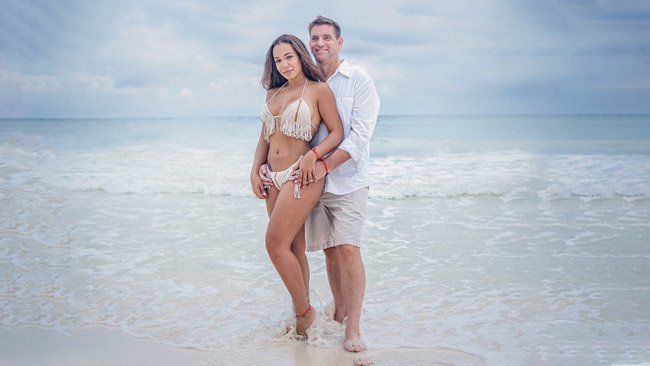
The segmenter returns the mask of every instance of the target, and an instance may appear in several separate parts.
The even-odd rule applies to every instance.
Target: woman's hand
[[[259,169],[258,171],[258,175],[262,181],[263,185],[269,187],[270,187],[274,184],[272,180],[267,176],[268,170],[268,164],[262,164]]]
[[[253,192],[258,198],[262,199],[266,199],[268,196],[263,182],[261,178],[259,177],[257,172],[252,172],[250,176],[251,184]]]
[[[316,155],[312,150],[302,157],[299,166],[300,178],[299,187],[306,186],[316,181],[315,163],[317,159]]]

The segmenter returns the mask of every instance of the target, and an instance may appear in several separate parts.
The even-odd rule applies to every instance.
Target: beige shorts
[[[366,207],[369,188],[365,187],[344,195],[336,195],[328,192],[323,193],[313,210],[305,222],[305,234],[307,247],[307,251],[317,251],[343,244],[348,244],[361,247],[361,237],[366,214]]]

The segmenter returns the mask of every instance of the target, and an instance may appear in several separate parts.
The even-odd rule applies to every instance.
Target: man
[[[365,271],[360,252],[361,235],[366,213],[366,204],[369,188],[369,143],[377,118],[380,103],[373,81],[365,71],[354,67],[338,56],[344,42],[339,25],[333,20],[319,16],[309,24],[310,39],[309,46],[336,98],[337,107],[344,129],[344,139],[337,149],[316,165],[316,179],[322,179],[329,172],[323,194],[305,224],[308,251],[324,250],[329,283],[333,295],[335,307],[334,319],[342,323],[347,316],[344,346],[349,352],[362,352],[367,347],[360,337],[360,319],[365,287]],[[327,136],[327,130],[322,124],[310,143],[315,146]]]
[[[324,250],[328,277],[335,304],[334,320],[342,323],[347,316],[344,348],[351,352],[361,352],[367,348],[360,336],[360,319],[365,287],[365,271],[360,252],[361,235],[366,213],[366,204],[369,188],[369,143],[377,118],[380,103],[373,81],[365,71],[351,66],[347,61],[340,59],[339,54],[344,42],[339,25],[333,20],[320,16],[309,24],[311,51],[322,70],[325,79],[336,97],[337,108],[344,128],[344,139],[336,150],[316,164],[316,180],[322,179],[329,173],[322,196],[305,223],[307,250],[311,251]],[[311,147],[318,145],[329,133],[322,123],[320,127],[311,140]],[[264,183],[270,184],[265,175],[266,166],[262,165],[258,174]],[[298,180],[298,175],[295,171],[291,180]],[[306,186],[312,182],[299,182]]]

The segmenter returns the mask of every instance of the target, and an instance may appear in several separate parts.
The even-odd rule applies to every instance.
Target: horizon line
[[[614,112],[602,113],[586,112],[574,113],[523,113],[442,113],[420,114],[400,114],[396,113],[384,114],[379,114],[377,118],[386,117],[436,117],[465,116],[469,117],[490,116],[585,116],[650,116],[650,112],[646,113]],[[215,115],[211,116],[118,116],[78,116],[74,117],[70,116],[66,117],[0,117],[0,120],[99,120],[114,120],[137,119],[191,119],[234,118],[259,118],[259,116],[253,115]]]

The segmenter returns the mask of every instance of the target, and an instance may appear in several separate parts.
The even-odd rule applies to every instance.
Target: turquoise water
[[[378,125],[375,138],[379,143],[379,154],[411,154],[436,152],[522,151],[548,154],[569,153],[595,154],[600,153],[617,153],[646,154],[650,153],[650,115],[628,115],[624,116],[602,115],[499,115],[495,116],[384,116]]]
[[[399,152],[420,152],[437,151],[440,143],[452,143],[460,150],[477,151],[476,143],[492,150],[518,150],[551,153],[557,152],[576,153],[650,153],[650,115],[502,115],[490,116],[456,115],[442,116],[380,116],[373,138],[373,148],[380,153]],[[215,143],[227,139],[236,139],[244,142],[254,139],[261,125],[257,117],[232,117],[228,118],[185,119],[70,119],[0,120],[0,130],[4,134],[14,134],[18,133],[48,137],[48,142],[62,148],[88,148],[144,142],[166,141],[181,138],[213,139]],[[402,150],[389,148],[397,143],[403,143]]]

